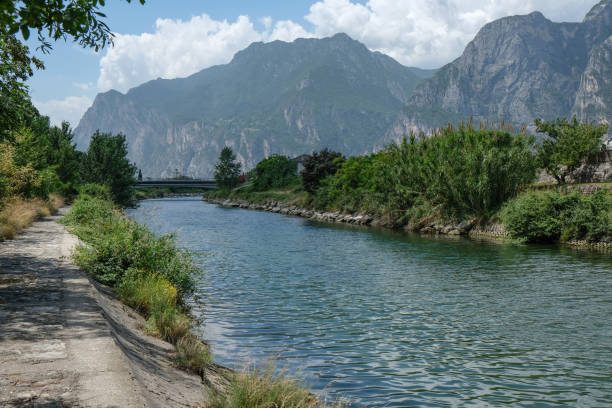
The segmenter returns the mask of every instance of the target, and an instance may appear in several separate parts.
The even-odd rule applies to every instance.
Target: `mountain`
[[[456,60],[437,71],[433,77],[422,82],[416,89],[383,141],[397,140],[411,131],[429,131],[434,128],[473,118],[476,122],[504,120],[517,126],[532,125],[535,117],[547,120],[575,115],[582,121],[606,121],[612,124],[612,1],[608,0],[597,3],[581,23],[554,23],[538,12],[499,19],[484,26]]]
[[[176,168],[184,174],[203,177],[211,176],[221,148],[226,145],[231,146],[246,170],[273,153],[295,156],[326,147],[348,154],[361,154],[370,151],[386,133],[418,84],[433,75],[434,71],[405,67],[386,55],[370,51],[362,44],[342,33],[328,39],[299,39],[291,43],[282,42],[256,43],[237,53],[229,64],[211,67],[185,78],[168,80],[159,78],[132,89],[125,94],[112,90],[98,95],[75,130],[78,147],[85,150],[94,131],[123,132],[127,138],[130,159],[149,177],[171,176]]]

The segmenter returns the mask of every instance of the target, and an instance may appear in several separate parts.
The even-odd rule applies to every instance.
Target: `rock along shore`
[[[347,214],[340,212],[321,212],[289,205],[274,201],[259,204],[241,200],[217,199],[211,199],[204,197],[204,201],[221,206],[270,212],[306,218],[317,221],[349,224],[356,225],[389,228],[393,227],[385,219],[366,214]],[[467,220],[456,223],[442,223],[431,220],[426,220],[416,224],[407,224],[403,230],[433,235],[470,236],[479,237],[502,238],[509,236],[501,224],[492,224],[484,226],[477,225],[476,220]]]
[[[366,214],[346,214],[339,212],[321,212],[275,201],[266,202],[261,204],[249,202],[244,200],[214,199],[203,197],[203,201],[226,207],[264,211],[306,218],[316,221],[388,228],[394,228],[386,220]],[[416,224],[409,224],[403,227],[403,230],[427,235],[463,236],[475,239],[509,239],[509,234],[502,224],[494,222],[482,225],[477,223],[475,219],[458,222],[444,223],[433,220],[426,219]],[[577,248],[584,248],[607,251],[612,250],[612,242],[591,242],[579,240],[573,240],[564,243],[564,245]]]

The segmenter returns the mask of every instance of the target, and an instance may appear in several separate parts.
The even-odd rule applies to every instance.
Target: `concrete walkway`
[[[37,222],[13,241],[0,242],[0,406],[63,407],[108,407],[197,406],[201,402],[202,394],[199,377],[178,371],[171,361],[172,346],[143,334],[137,327],[142,324],[141,319],[122,306],[109,294],[103,294],[67,259],[78,240],[55,221],[67,210],[63,208],[59,216],[49,217]]]

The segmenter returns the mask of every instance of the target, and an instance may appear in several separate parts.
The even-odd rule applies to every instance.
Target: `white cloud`
[[[132,86],[157,77],[170,78],[186,76],[210,66],[229,62],[235,53],[253,42],[277,39],[292,41],[297,38],[311,35],[299,25],[289,21],[279,21],[275,25],[269,17],[262,20],[266,30],[258,33],[248,16],[240,16],[235,22],[217,21],[204,14],[188,21],[165,19],[157,19],[154,33],[144,33],[140,35],[125,35],[117,34],[114,47],[109,49],[100,62],[101,70],[97,88],[103,91],[113,88],[124,92]]]
[[[158,19],[153,33],[134,35],[117,34],[115,48],[109,48],[100,62],[99,91],[105,91],[112,88],[123,91],[157,77],[168,78],[183,77],[210,66],[229,62],[234,54],[254,41],[291,40],[301,37],[324,37],[343,31],[370,48],[390,55],[403,64],[426,68],[439,67],[460,55],[466,45],[484,24],[500,17],[539,10],[554,21],[579,21],[594,4],[596,0],[370,0],[365,5],[348,0],[322,0],[313,4],[306,18],[312,25],[312,32],[292,21],[276,21],[267,16],[259,20],[263,28],[258,31],[248,16],[240,16],[233,22],[215,20],[204,14],[188,21],[165,19]]]
[[[313,4],[306,19],[314,25],[316,36],[326,36],[338,32],[344,32],[365,44],[370,48],[390,55],[404,64],[427,68],[438,67],[459,56],[466,45],[484,24],[501,17],[518,14],[525,14],[537,10],[553,20],[580,20],[593,5],[595,0],[439,0],[371,0],[364,5],[345,0],[323,0]]]
[[[83,83],[77,82],[73,82],[72,85],[77,88],[83,91],[87,91],[93,88],[94,85],[93,82]]]
[[[55,125],[60,125],[62,121],[68,121],[73,128],[77,126],[79,121],[84,113],[92,104],[92,100],[86,96],[69,96],[62,100],[34,101],[33,102],[41,114],[49,116],[52,124]]]

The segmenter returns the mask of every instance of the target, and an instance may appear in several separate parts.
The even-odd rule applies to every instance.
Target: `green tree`
[[[346,159],[338,152],[331,151],[326,148],[309,156],[305,159],[303,164],[304,168],[301,173],[303,188],[312,194],[318,188],[320,183],[326,176],[335,174],[344,160]]]
[[[236,161],[236,157],[230,146],[225,146],[221,151],[218,162],[215,166],[214,178],[219,188],[226,189],[230,189],[238,185],[241,168],[241,164]]]
[[[297,179],[297,163],[285,156],[277,155],[274,155],[261,161],[257,165],[250,173],[250,180],[252,180],[254,191],[263,191],[272,188],[277,188],[286,186],[294,183]]]
[[[90,145],[88,150],[82,158],[80,170],[81,181],[85,183],[96,183],[109,186],[114,201],[121,205],[130,205],[132,202],[132,188],[136,183],[135,175],[136,167],[134,164],[130,163],[127,157],[127,150],[126,139],[123,134],[112,135],[108,133],[101,133],[97,130],[92,137]]]
[[[51,48],[50,40],[54,40],[71,38],[82,46],[88,48],[93,48],[97,51],[108,43],[112,43],[113,34],[103,20],[106,16],[99,10],[105,5],[105,0],[9,0],[0,2],[0,33],[11,35],[20,32],[25,40],[29,39],[31,29],[36,31],[43,51]],[[139,0],[142,5],[146,0]],[[132,0],[126,0],[129,4]]]
[[[571,122],[566,119],[558,119],[552,122],[545,122],[540,119],[535,120],[537,132],[546,134],[548,136],[537,148],[537,160],[539,165],[560,184],[565,184],[568,177],[574,173],[588,156],[595,153],[603,148],[602,137],[607,133],[608,125],[582,124],[574,117]]]
[[[33,75],[34,69],[44,69],[43,63],[36,58],[30,57],[28,47],[24,45],[13,36],[0,35],[0,141],[10,138],[11,132],[19,128],[38,115],[37,111],[31,103],[26,80]]]

